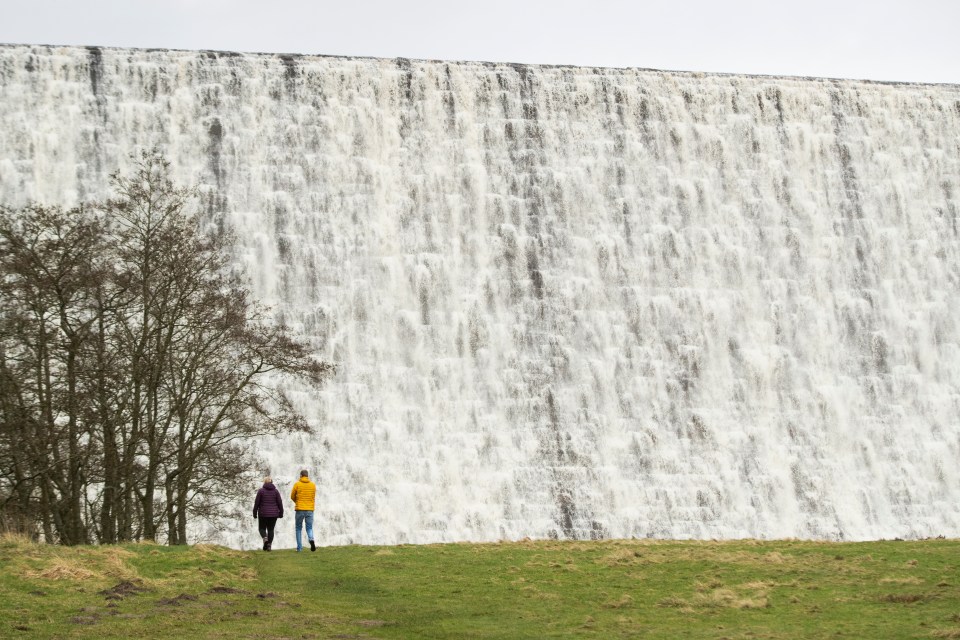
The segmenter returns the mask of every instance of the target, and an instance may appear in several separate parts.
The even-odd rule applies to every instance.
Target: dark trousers
[[[274,530],[278,517],[258,517],[258,527],[261,538],[266,538],[268,543],[272,543],[274,539]]]

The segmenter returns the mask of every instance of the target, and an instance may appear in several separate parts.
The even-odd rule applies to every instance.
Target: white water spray
[[[0,203],[72,203],[106,194],[108,173],[127,164],[130,152],[157,145],[170,157],[181,183],[201,183],[204,220],[236,231],[254,292],[341,370],[321,391],[298,390],[300,405],[319,435],[262,444],[274,477],[286,491],[304,464],[318,481],[317,537],[323,544],[428,542],[536,537],[812,538],[851,539],[960,535],[960,92],[959,87],[518,65],[57,47],[0,46]]]

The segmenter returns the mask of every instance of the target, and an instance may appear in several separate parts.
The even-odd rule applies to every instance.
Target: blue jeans
[[[297,551],[301,551],[303,547],[302,543],[301,530],[303,524],[305,524],[308,541],[312,541],[314,539],[313,530],[313,519],[314,511],[298,510],[295,513],[296,537]]]

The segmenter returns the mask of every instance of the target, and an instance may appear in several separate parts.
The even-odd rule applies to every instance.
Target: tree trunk
[[[177,526],[178,538],[181,544],[187,544],[187,505],[189,485],[189,476],[186,474],[182,474],[178,477],[177,506],[176,504],[177,516]]]
[[[45,542],[49,544],[56,542],[52,523],[52,506],[46,481],[41,481],[41,512],[42,526]]]
[[[176,524],[175,502],[174,481],[178,471],[175,471],[167,475],[165,482],[165,486],[167,503],[166,507],[167,523],[167,537],[168,545],[174,545],[183,544],[178,537],[178,532]]]
[[[156,488],[155,475],[156,471],[153,469],[149,469],[145,480],[143,492],[140,497],[142,516],[142,538],[145,540],[156,541],[156,528],[154,520],[154,496]]]
[[[119,470],[119,462],[117,453],[115,429],[109,419],[104,416],[102,425],[104,478],[104,485],[100,517],[100,543],[112,544],[117,542],[117,525],[114,506],[118,500]]]
[[[88,542],[84,519],[83,496],[85,485],[83,477],[83,462],[80,443],[81,433],[77,417],[77,389],[76,344],[71,341],[66,370],[68,388],[67,399],[68,421],[68,448],[69,454],[67,478],[66,518],[71,544],[83,544]],[[66,315],[61,311],[61,318]]]

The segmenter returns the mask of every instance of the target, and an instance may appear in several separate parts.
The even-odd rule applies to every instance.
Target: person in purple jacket
[[[270,551],[274,537],[274,530],[277,519],[283,517],[283,503],[280,493],[272,482],[272,477],[264,477],[264,484],[257,492],[253,508],[253,516],[258,519],[258,529],[263,541],[263,550]]]

